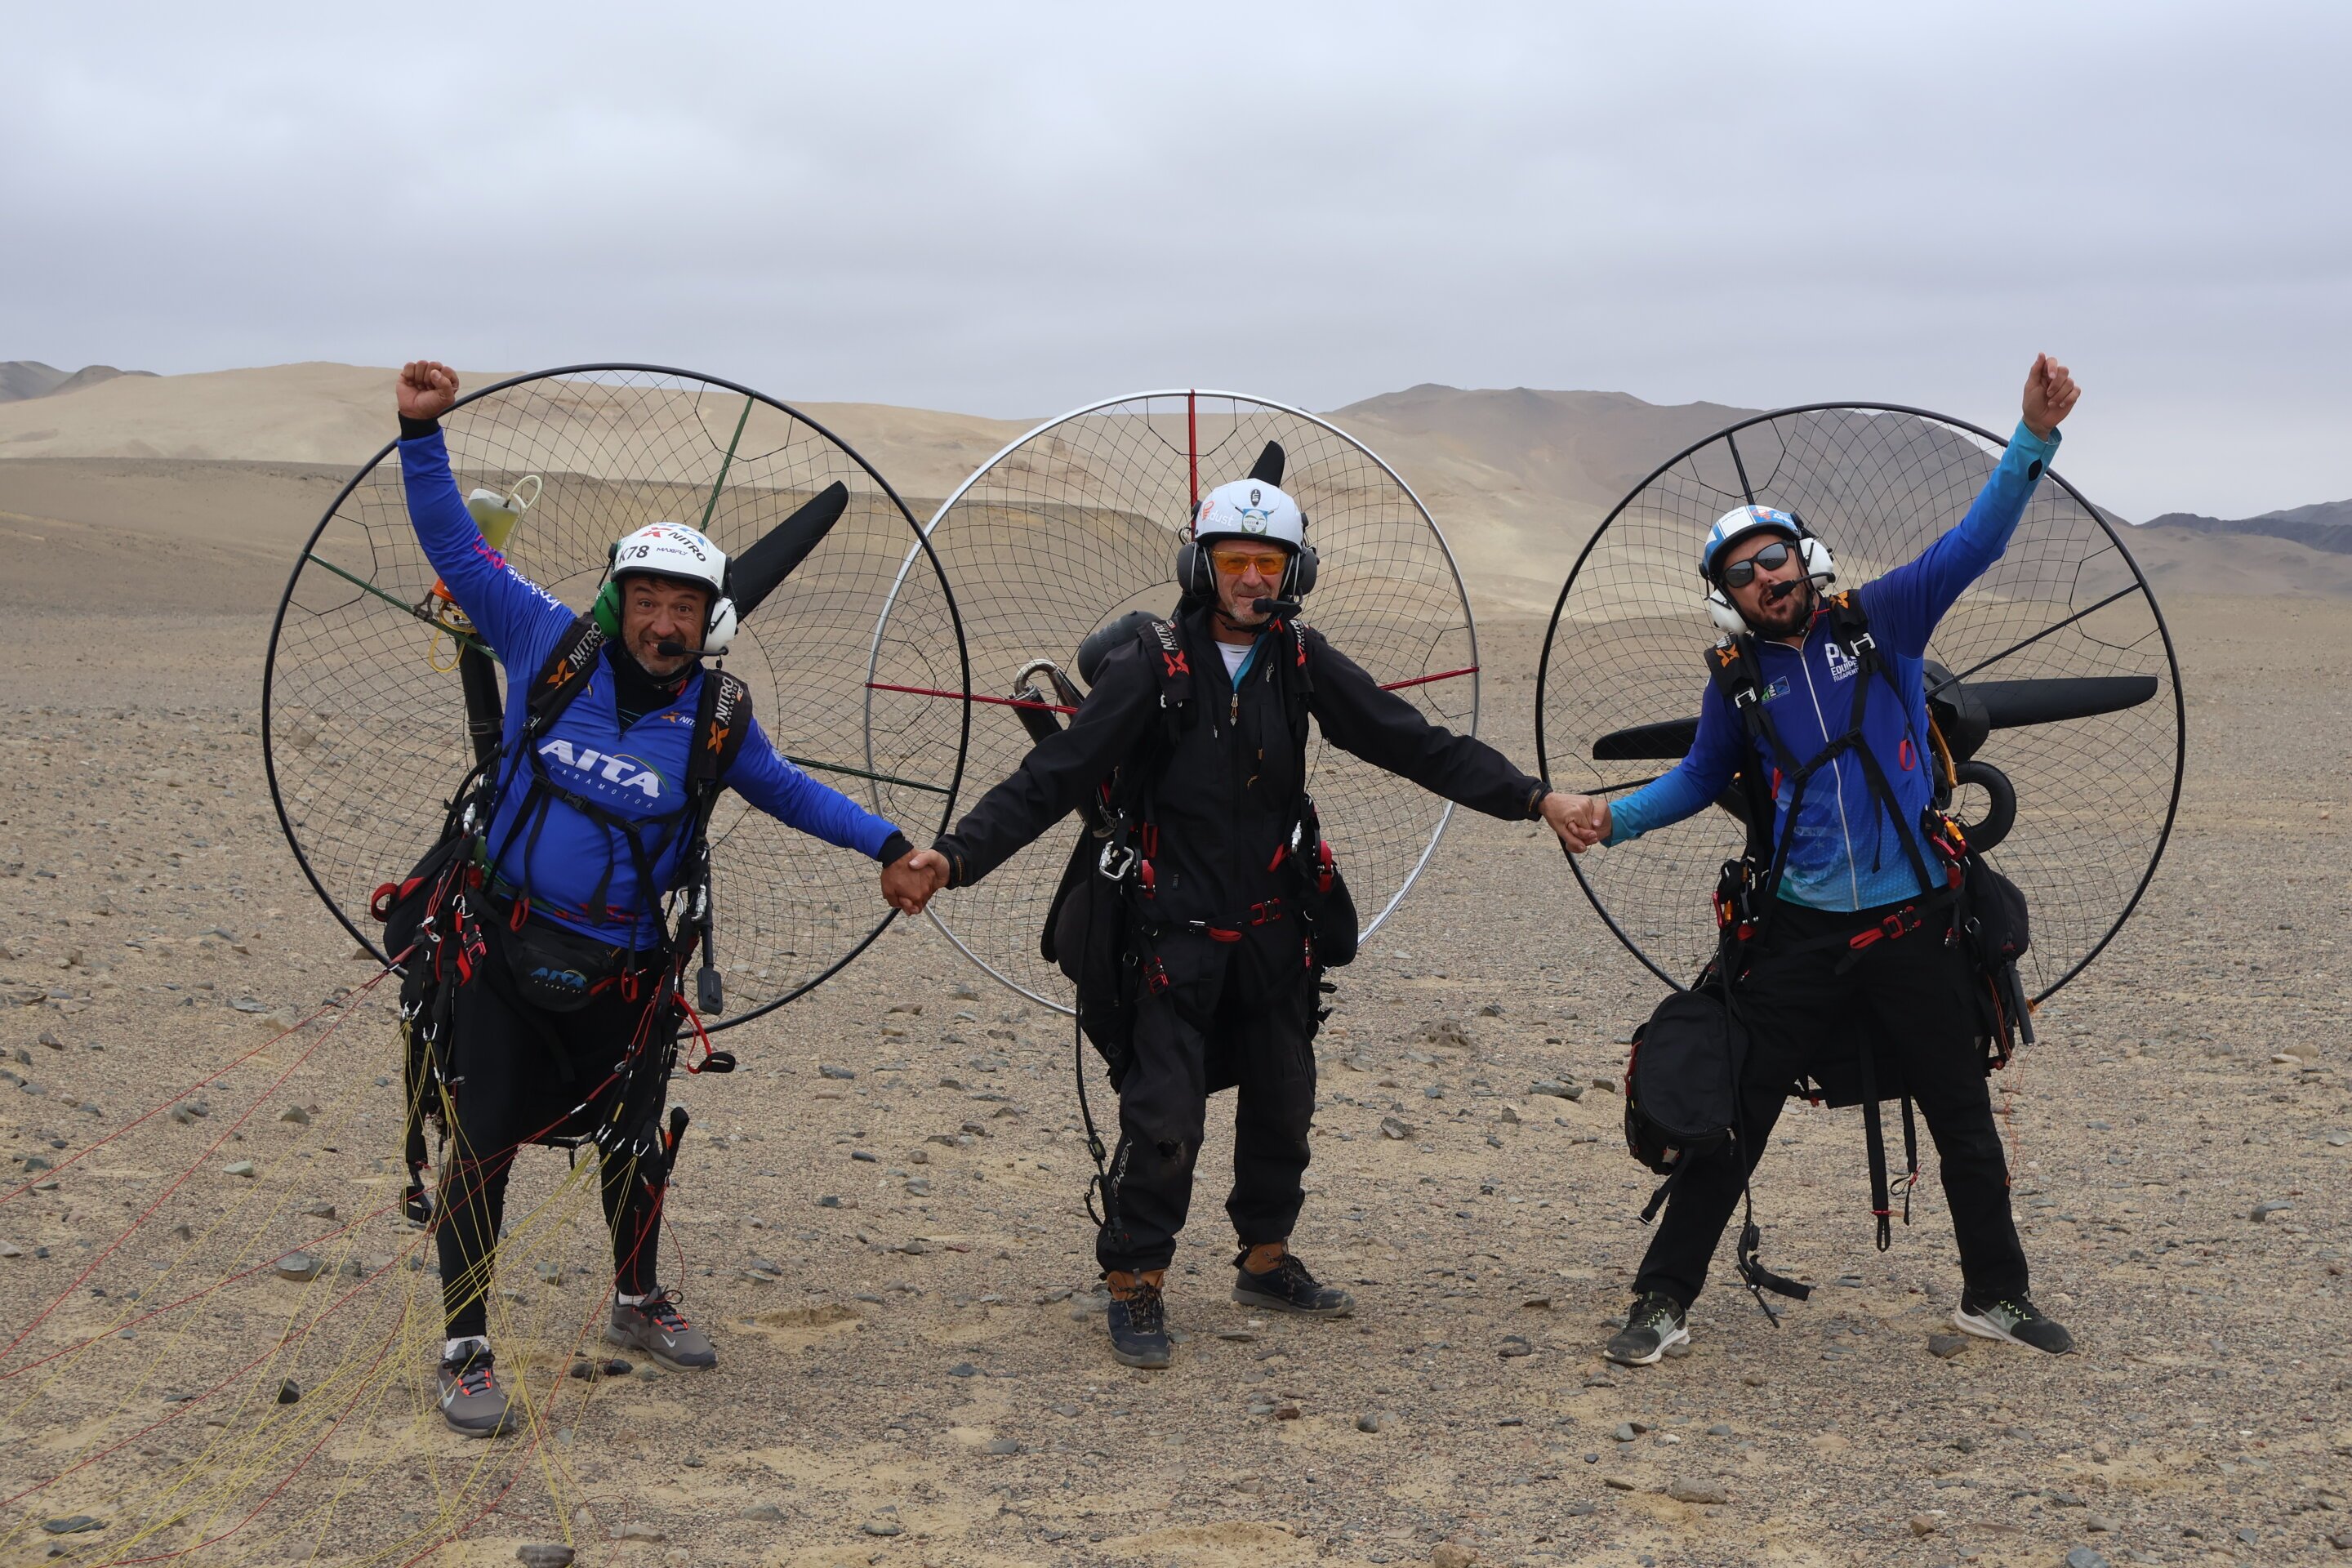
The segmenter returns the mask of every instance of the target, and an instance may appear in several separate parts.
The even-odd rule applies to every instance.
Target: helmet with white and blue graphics
[[[1751,504],[1736,508],[1721,516],[1711,528],[1703,545],[1698,564],[1702,577],[1713,582],[1717,559],[1725,549],[1740,539],[1759,531],[1774,531],[1794,542],[1807,537],[1807,531],[1794,515],[1780,509]]]

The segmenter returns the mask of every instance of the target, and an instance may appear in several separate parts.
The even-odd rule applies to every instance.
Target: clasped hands
[[[1541,817],[1552,827],[1565,847],[1572,854],[1580,854],[1605,841],[1612,829],[1612,816],[1608,802],[1596,796],[1554,792],[1544,798],[1540,806]]]
[[[950,868],[945,857],[934,849],[912,850],[883,868],[879,878],[884,897],[898,911],[910,915],[921,913],[933,895],[947,886]]]

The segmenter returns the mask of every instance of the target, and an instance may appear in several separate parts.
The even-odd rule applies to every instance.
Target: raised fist
[[[2066,367],[2045,353],[2038,355],[2029,374],[2022,397],[2022,420],[2035,436],[2046,439],[2072,410],[2079,397],[2080,389]]]
[[[447,412],[458,398],[459,384],[456,374],[447,366],[437,362],[419,361],[404,364],[396,381],[396,395],[399,414],[404,418],[424,421],[436,420]]]

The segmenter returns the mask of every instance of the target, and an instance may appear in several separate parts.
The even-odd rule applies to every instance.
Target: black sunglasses
[[[1721,581],[1727,588],[1742,588],[1753,582],[1759,569],[1776,571],[1788,563],[1797,547],[1787,541],[1776,541],[1747,558],[1728,564],[1722,569]]]

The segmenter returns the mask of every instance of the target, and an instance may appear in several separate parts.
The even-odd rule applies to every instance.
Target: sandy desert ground
[[[2037,1296],[2083,1343],[2063,1361],[1981,1343],[1936,1355],[1958,1282],[1932,1180],[1889,1254],[1872,1249],[1856,1115],[1792,1110],[1759,1186],[1774,1264],[1823,1287],[1776,1329],[1719,1281],[1696,1310],[1692,1354],[1636,1373],[1598,1358],[1642,1246],[1647,1178],[1621,1148],[1618,1043],[1655,994],[1528,826],[1459,818],[1423,883],[1342,984],[1322,1047],[1318,1152],[1299,1250],[1359,1300],[1351,1321],[1258,1321],[1226,1299],[1229,1247],[1211,1176],[1171,1286],[1178,1365],[1156,1376],[1118,1369],[1102,1351],[1066,1026],[982,980],[926,926],[896,927],[835,984],[730,1038],[746,1070],[684,1086],[696,1119],[673,1203],[674,1278],[722,1348],[719,1371],[578,1382],[560,1375],[601,1302],[594,1205],[548,1152],[518,1177],[500,1342],[545,1406],[535,1438],[469,1445],[444,1431],[421,1394],[437,1332],[416,1235],[388,1212],[399,1104],[389,1000],[300,879],[270,814],[257,738],[260,647],[291,542],[331,490],[331,468],[158,471],[128,462],[110,475],[0,463],[1,596],[19,659],[5,738],[13,787],[0,828],[0,1045],[12,1078],[0,1126],[16,1167],[0,1215],[0,1562],[510,1563],[519,1543],[572,1542],[583,1563],[1487,1563],[2316,1562],[2352,1539],[2345,1227],[2352,1111],[2343,1000],[2350,600],[2170,595],[2192,726],[2190,778],[2166,868],[2124,938],[2042,1015],[2043,1042],[2002,1080]],[[1527,757],[1538,623],[1489,621],[1489,736]],[[268,1267],[299,1247],[324,1264],[306,1283]],[[1576,1101],[1528,1092],[1538,1079],[1587,1086]]]

